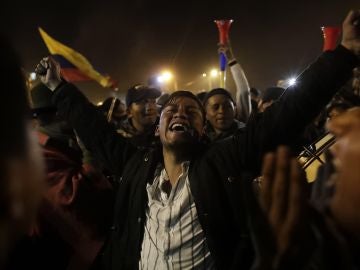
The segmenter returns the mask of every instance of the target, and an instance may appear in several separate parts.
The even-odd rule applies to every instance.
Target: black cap
[[[163,106],[168,99],[170,95],[171,94],[165,93],[161,95],[157,101],[157,106],[158,104],[161,108]]]
[[[205,105],[208,99],[213,96],[216,95],[225,95],[227,97],[235,104],[235,103],[230,93],[226,90],[222,88],[214,88],[216,89],[212,89],[210,92],[209,91],[206,95],[203,100],[203,104]]]
[[[253,87],[250,88],[250,93],[256,97],[260,96],[261,93],[262,92],[257,89]]]
[[[150,98],[156,98],[160,96],[162,92],[158,89],[139,84],[128,89],[126,96],[126,106],[129,107],[133,102],[137,102],[143,99]]]

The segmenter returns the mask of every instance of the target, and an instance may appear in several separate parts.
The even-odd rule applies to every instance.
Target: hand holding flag
[[[37,66],[35,70],[40,76],[42,83],[46,85],[49,89],[53,91],[60,85],[62,81],[61,76],[61,71],[59,63],[55,61],[52,57],[44,57]]]

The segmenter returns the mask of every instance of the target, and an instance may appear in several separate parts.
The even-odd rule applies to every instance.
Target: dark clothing
[[[43,193],[43,199],[39,209],[37,219],[30,232],[18,242],[6,269],[54,269],[58,270],[73,269],[89,269],[90,265],[97,263],[96,259],[97,253],[102,247],[111,222],[112,208],[114,201],[114,192],[108,180],[95,168],[90,164],[82,164],[82,153],[77,149],[70,147],[73,141],[71,137],[60,133],[53,137],[38,131],[38,141],[42,148],[42,154],[45,162],[46,176],[46,188]],[[45,127],[41,129],[48,131]]]
[[[329,203],[335,192],[335,182],[333,177],[332,179],[332,175],[335,171],[335,168],[333,162],[331,153],[328,151],[326,151],[324,157],[325,155],[325,163],[318,168],[316,178],[313,184],[311,192],[311,202],[317,209],[322,210],[330,205]]]
[[[233,135],[234,134],[240,129],[245,127],[245,124],[235,119],[234,119],[233,123],[229,129],[219,134],[216,134],[210,123],[207,123],[206,130],[206,134],[210,140],[212,142],[221,140]]]
[[[315,118],[337,90],[351,75],[352,68],[357,64],[357,58],[342,46],[332,52],[326,52],[298,78],[298,84],[288,89],[279,101],[275,103],[264,112],[250,119],[245,128],[240,130],[232,137],[209,145],[198,145],[190,162],[189,177],[190,186],[200,223],[204,231],[209,249],[218,269],[230,269],[242,265],[242,269],[249,267],[252,259],[250,242],[246,227],[243,203],[241,196],[241,177],[243,172],[250,171],[255,175],[259,172],[263,153],[273,149],[280,144],[292,145],[310,121]],[[153,182],[156,167],[162,160],[161,148],[136,150],[132,144],[114,132],[103,119],[98,116],[94,107],[72,84],[66,84],[56,90],[53,99],[58,108],[58,112],[75,128],[87,148],[99,158],[119,177],[120,181],[115,208],[113,229],[104,256],[105,269],[137,269],[140,257],[140,250],[143,236],[147,205],[146,185]]]
[[[151,128],[147,130],[143,133],[139,133],[139,131],[135,129],[130,120],[131,119],[127,119],[120,123],[119,129],[118,127],[117,132],[119,134],[125,138],[129,138],[131,143],[135,146],[139,148],[150,147],[157,145],[159,142],[159,138],[155,136],[156,122]]]
[[[337,225],[328,209],[320,212],[313,210],[311,217],[312,227],[315,233],[316,238],[316,242],[312,247],[311,256],[303,269],[308,270],[360,270],[360,260],[358,255],[360,244],[356,237],[352,236],[345,232]]]

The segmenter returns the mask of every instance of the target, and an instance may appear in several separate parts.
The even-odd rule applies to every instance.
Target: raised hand
[[[44,57],[37,66],[35,70],[35,72],[39,75],[41,80],[49,89],[54,90],[55,90],[62,80],[61,78],[60,67],[59,63],[55,61],[52,57],[48,56],[49,57]]]
[[[341,43],[344,47],[348,49],[358,56],[360,56],[360,10],[351,10],[345,19],[342,26],[342,30],[343,34]]]
[[[291,158],[289,149],[285,147],[279,147],[276,153],[267,154],[264,160],[262,173],[263,177],[260,193],[259,202],[260,207],[257,212],[250,213],[250,223],[257,254],[256,265],[253,269],[296,269],[306,262],[306,258],[309,252],[306,247],[310,244],[311,235],[307,217],[306,219],[308,209],[307,200],[307,185],[305,176],[296,159],[297,158]]]
[[[235,59],[232,49],[230,41],[230,39],[227,44],[218,44],[218,53],[223,53],[227,59],[227,61],[231,61],[231,60]]]

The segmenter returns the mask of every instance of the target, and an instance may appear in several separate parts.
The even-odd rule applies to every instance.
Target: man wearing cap
[[[131,141],[137,146],[146,146],[150,144],[154,143],[154,136],[155,124],[158,116],[156,100],[161,94],[161,93],[158,89],[139,84],[128,89],[126,96],[127,115],[127,119],[121,124],[119,129],[117,130],[119,134],[126,138],[131,138]]]
[[[211,141],[220,140],[232,135],[239,129],[245,127],[245,124],[235,119],[236,113],[236,106],[230,93],[226,90],[222,88],[216,88],[207,93],[204,99],[203,103],[205,108],[206,114],[207,125],[206,126],[206,132]]]
[[[74,85],[62,83],[56,62],[50,58],[44,58],[39,64],[47,69],[47,74],[41,78],[54,92],[53,100],[59,111],[76,129],[87,147],[98,155],[111,170],[121,177],[114,214],[114,223],[104,255],[104,269],[249,269],[252,262],[250,237],[247,229],[246,210],[242,197],[246,191],[244,173],[248,171],[258,174],[263,153],[273,149],[280,144],[291,144],[311,120],[315,117],[331,98],[338,88],[350,78],[352,70],[359,62],[360,50],[360,34],[352,21],[360,17],[360,11],[350,13],[344,23],[342,46],[331,52],[324,52],[318,60],[302,73],[298,79],[301,83],[295,85],[276,103],[265,111],[262,117],[250,119],[245,129],[239,131],[232,138],[209,144],[203,141],[204,131],[205,113],[201,103],[190,91],[175,91],[164,105],[155,134],[160,137],[161,145],[155,149],[135,149],[133,145],[115,133],[104,119],[97,117],[97,112],[86,98]]]

